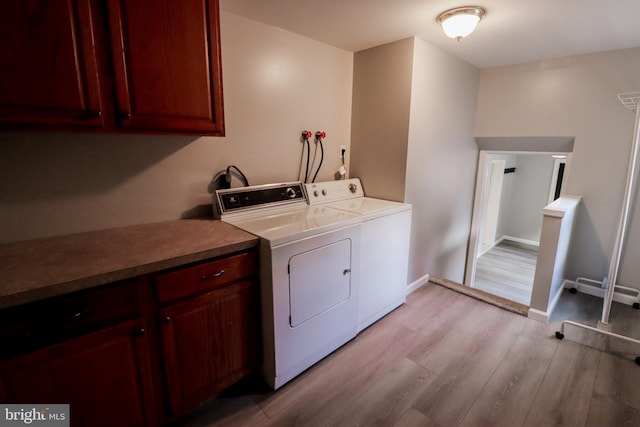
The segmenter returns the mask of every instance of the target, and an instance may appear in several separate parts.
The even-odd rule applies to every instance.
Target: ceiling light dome
[[[437,18],[437,22],[441,24],[446,35],[458,41],[472,33],[481,19],[482,19],[487,12],[484,8],[476,6],[466,6],[448,10],[440,14]]]

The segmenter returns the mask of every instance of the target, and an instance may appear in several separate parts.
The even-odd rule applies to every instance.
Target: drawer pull
[[[220,270],[220,271],[211,275],[202,275],[200,278],[200,280],[209,280],[217,278],[221,276],[225,273],[225,270]]]
[[[72,313],[68,315],[68,320],[73,321],[78,321],[83,320],[86,316],[88,310],[84,309],[79,311],[73,312]]]
[[[140,328],[134,331],[134,336],[139,337],[145,336],[146,332],[144,328]]]

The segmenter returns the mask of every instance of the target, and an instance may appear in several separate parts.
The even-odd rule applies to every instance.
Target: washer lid
[[[398,211],[410,209],[411,205],[404,203],[379,199],[366,197],[360,197],[351,199],[333,202],[326,204],[325,206],[337,209],[360,214],[361,215],[370,215],[387,211]]]
[[[269,213],[264,212],[232,217],[223,217],[222,220],[235,226],[269,241],[270,245],[274,246],[355,224],[360,223],[360,216],[355,213],[334,209],[323,206],[306,206],[286,209]]]

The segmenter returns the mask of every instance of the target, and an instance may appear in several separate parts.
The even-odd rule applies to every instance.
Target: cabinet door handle
[[[128,113],[125,113],[121,114],[121,119],[126,120],[128,120],[132,118],[132,114],[127,112]]]
[[[171,322],[171,318],[168,316],[166,316],[162,318],[162,322],[165,324],[167,324]]]
[[[223,269],[216,273],[209,275],[202,275],[200,279],[201,280],[209,280],[217,278],[221,276],[225,273],[225,270]]]
[[[134,336],[139,337],[140,337],[144,336],[146,332],[144,328],[139,328],[134,331]]]
[[[102,112],[98,110],[93,110],[95,111],[90,111],[87,113],[87,117],[90,119],[98,119],[102,117]]]
[[[350,273],[351,271],[351,269],[349,268],[343,270],[343,275],[346,275]]]

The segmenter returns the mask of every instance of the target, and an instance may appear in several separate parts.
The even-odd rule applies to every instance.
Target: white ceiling
[[[222,9],[305,36],[353,52],[412,36],[416,36],[480,68],[486,68],[581,54],[640,46],[640,0],[480,0],[468,2],[453,0],[219,0]],[[474,33],[459,43],[445,36],[436,20],[437,15],[444,10],[465,5],[483,6],[488,12]]]

